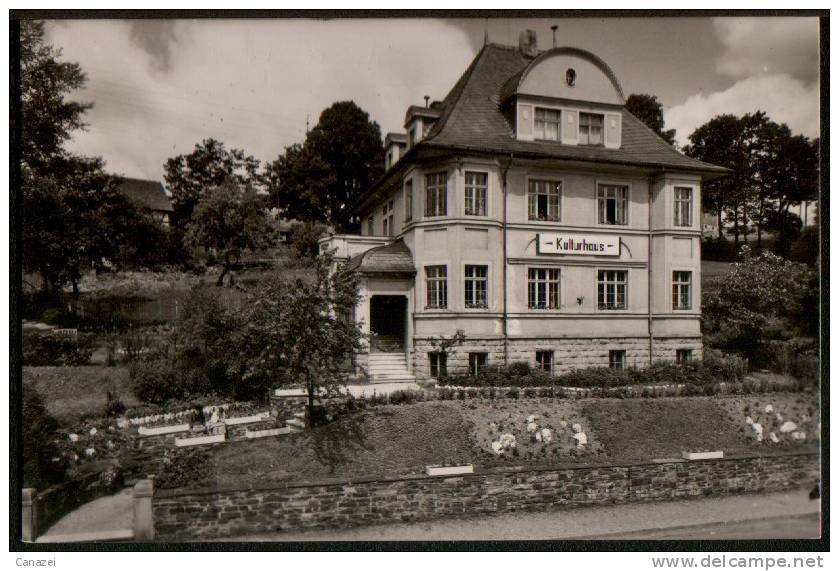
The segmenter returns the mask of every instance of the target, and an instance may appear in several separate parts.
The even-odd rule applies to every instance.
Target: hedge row
[[[460,375],[439,379],[438,386],[481,387],[549,387],[608,388],[643,385],[671,385],[682,384],[703,387],[723,382],[730,383],[741,381],[747,372],[747,362],[738,356],[726,355],[710,350],[702,361],[693,361],[681,364],[669,363],[657,363],[645,368],[614,369],[603,367],[575,370],[555,377],[537,369],[532,369],[528,363],[515,363],[507,367],[489,367],[474,375]]]
[[[23,361],[26,366],[77,366],[89,364],[95,347],[95,336],[88,334],[80,334],[73,336],[65,336],[39,332],[25,332],[23,336]]]

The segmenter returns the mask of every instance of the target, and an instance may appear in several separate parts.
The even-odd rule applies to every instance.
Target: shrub
[[[106,392],[106,403],[104,413],[106,417],[117,417],[123,415],[127,408],[125,404],[117,397],[116,397],[109,391]]]
[[[176,450],[169,455],[168,451],[155,478],[155,486],[159,488],[178,488],[199,486],[213,481],[215,477],[215,467],[207,450],[196,448]]]
[[[425,400],[425,396],[423,392],[418,390],[396,390],[389,394],[389,400],[390,404],[398,405],[405,404],[411,404]]]
[[[23,357],[25,365],[34,366],[76,366],[89,364],[94,348],[94,336],[89,334],[79,334],[75,336],[61,336],[50,333],[32,332],[26,332],[23,338]]]
[[[66,466],[59,448],[55,443],[56,437],[56,431],[60,428],[57,420],[49,414],[41,397],[33,387],[27,385],[23,392],[23,432],[22,436],[23,444],[23,474],[24,486],[37,488],[60,482],[64,477]]]
[[[161,404],[168,400],[182,396],[178,388],[178,378],[170,361],[165,358],[156,358],[154,359],[146,359],[134,362],[130,368],[130,378],[132,390],[137,398],[147,403]]]

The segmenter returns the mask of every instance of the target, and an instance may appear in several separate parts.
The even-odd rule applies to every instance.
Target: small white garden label
[[[538,233],[537,238],[537,253],[542,254],[554,254],[600,256],[620,256],[620,238],[616,236],[606,236],[553,233]]]

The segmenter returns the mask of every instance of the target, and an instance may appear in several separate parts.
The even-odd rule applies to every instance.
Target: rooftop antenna
[[[553,36],[553,43],[552,41],[553,48],[557,48],[557,38],[556,34],[558,27],[557,25],[553,25],[552,24],[551,29]]]
[[[488,18],[485,18],[485,22],[484,39],[483,44],[485,47],[488,43],[488,33],[489,35],[488,28]]]

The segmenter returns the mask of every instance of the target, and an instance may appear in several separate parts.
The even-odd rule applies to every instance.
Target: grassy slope
[[[23,367],[24,392],[29,387],[34,387],[44,399],[48,409],[62,424],[72,424],[85,415],[102,416],[105,407],[107,390],[119,398],[127,407],[139,404],[130,389],[128,369],[123,367],[80,366],[82,367]]]
[[[422,473],[425,465],[452,462],[471,462],[481,467],[558,463],[625,462],[679,456],[683,450],[724,450],[727,454],[795,447],[812,447],[817,419],[810,421],[810,440],[772,445],[756,443],[741,411],[749,402],[753,408],[771,404],[789,419],[798,419],[808,411],[812,415],[817,406],[813,397],[797,394],[776,394],[745,397],[697,397],[678,399],[592,399],[576,401],[539,399],[503,400],[432,401],[411,405],[378,407],[314,432],[247,442],[236,442],[212,449],[218,484],[233,486],[277,483],[283,481],[309,481],[326,478],[380,477]],[[554,429],[555,439],[548,447],[530,440],[525,427],[529,414],[539,414],[538,424]],[[490,449],[491,442],[509,431],[517,437],[518,453],[497,457]],[[579,422],[589,438],[589,446],[577,451],[570,426]],[[314,450],[337,451],[331,464]]]

